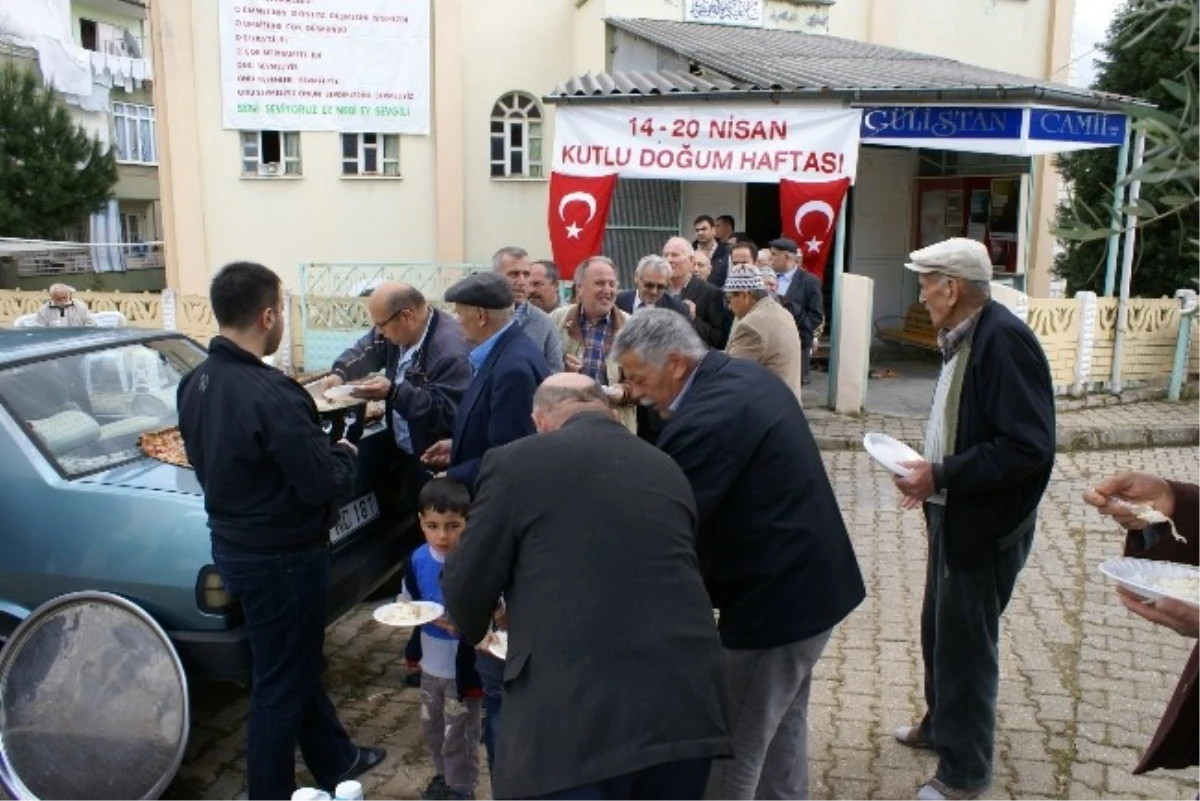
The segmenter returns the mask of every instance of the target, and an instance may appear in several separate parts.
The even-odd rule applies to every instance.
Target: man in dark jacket
[[[656,307],[670,309],[688,317],[688,310],[679,298],[670,294],[670,266],[658,255],[649,255],[640,260],[635,270],[635,279],[636,289],[624,290],[617,293],[615,303],[617,307],[628,314],[632,314],[644,308]]]
[[[630,319],[613,346],[635,397],[650,402],[667,420],[657,445],[680,466],[692,486],[698,513],[696,548],[713,604],[720,612],[720,636],[725,647],[734,698],[734,760],[714,765],[709,798],[807,798],[807,708],[813,670],[834,628],[865,598],[865,586],[828,477],[801,407],[792,391],[760,365],[708,350],[684,320],[674,313],[651,309]]]
[[[938,333],[943,360],[926,432],[924,460],[905,463],[909,475],[893,479],[908,509],[923,507],[928,531],[928,568],[921,622],[927,711],[919,723],[897,729],[895,737],[907,746],[938,751],[938,772],[917,792],[918,799],[973,798],[984,792],[991,781],[999,668],[998,645],[999,621],[1032,545],[1037,509],[1050,477],[1055,455],[1055,406],[1051,372],[1040,344],[1028,326],[990,298],[991,260],[983,244],[958,237],[911,253],[907,267],[919,273],[922,300]]]
[[[681,237],[673,237],[665,243],[662,255],[671,267],[671,285],[668,292],[682,301],[688,312],[688,316],[701,339],[712,348],[723,349],[727,341],[733,318],[725,306],[723,293],[712,284],[693,275],[694,261],[694,251],[690,243]]]
[[[504,677],[505,721],[497,751],[492,785],[497,798],[699,798],[703,792],[712,759],[731,755],[721,649],[693,546],[695,507],[686,478],[671,460],[615,422],[600,387],[585,375],[552,376],[538,391],[533,411],[541,434],[489,452],[485,459],[470,523],[457,550],[448,557],[442,582],[449,613],[469,642],[484,638],[498,597],[505,596],[509,637]]]
[[[384,759],[382,749],[356,747],[347,736],[321,684],[325,622],[330,572],[329,533],[341,503],[353,488],[355,447],[344,442],[332,445],[322,429],[312,397],[283,373],[263,363],[262,358],[277,351],[283,332],[282,293],[278,277],[262,265],[240,262],[225,266],[212,281],[211,304],[220,329],[209,345],[209,357],[181,381],[178,392],[179,424],[187,455],[201,485],[212,536],[213,559],[225,586],[241,605],[253,658],[247,762],[248,789],[251,799],[287,799],[295,789],[294,751],[298,743],[306,764],[320,786],[332,791],[339,782],[362,774]]]
[[[455,320],[429,305],[420,291],[406,284],[389,282],[377,286],[366,303],[373,328],[334,362],[332,375],[322,383],[326,388],[361,379],[382,369],[385,374],[357,385],[353,396],[370,400],[384,400],[386,405],[386,423],[398,448],[405,453],[419,456],[436,442],[452,435],[458,407],[472,378],[467,346],[461,328]]]
[[[798,246],[792,239],[780,238],[770,242],[771,264],[777,275],[777,287],[776,292],[779,302],[793,315],[801,340],[803,353],[802,360],[802,383],[809,383],[809,373],[814,339],[824,326],[824,309],[821,283],[818,278],[805,270],[798,260]]]
[[[693,229],[697,238],[691,243],[694,251],[703,252],[708,258],[712,268],[707,278],[708,283],[719,289],[723,287],[729,267],[730,247],[723,237],[718,236],[718,223],[710,215],[700,215],[693,221]],[[728,225],[729,230],[732,231],[732,225]]]

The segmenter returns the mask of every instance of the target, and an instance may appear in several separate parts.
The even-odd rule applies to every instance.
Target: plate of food
[[[891,472],[902,477],[907,477],[911,471],[907,468],[902,467],[900,463],[910,461],[920,461],[923,457],[912,448],[904,443],[890,436],[880,433],[869,433],[864,436],[863,443],[865,449],[874,459]]]
[[[178,426],[159,430],[146,432],[139,436],[139,445],[144,453],[151,458],[180,467],[191,468]]]
[[[322,394],[327,400],[335,402],[345,400],[352,397],[356,389],[355,385],[340,385],[326,388]]]
[[[506,660],[507,655],[508,637],[507,631],[498,630],[490,632],[487,647],[488,652],[499,659]]]
[[[374,619],[381,624],[399,627],[413,627],[431,622],[441,617],[445,614],[444,606],[435,602],[425,601],[400,601],[379,606],[373,613]]]
[[[1100,565],[1100,571],[1126,589],[1148,600],[1154,600],[1165,597],[1176,599],[1195,607],[1200,607],[1200,568],[1176,563],[1124,557],[1107,560]]]

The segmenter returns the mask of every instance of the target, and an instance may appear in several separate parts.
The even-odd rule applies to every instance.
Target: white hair
[[[653,369],[662,369],[671,353],[676,353],[693,362],[698,362],[709,351],[686,317],[673,310],[652,307],[639,312],[628,319],[617,336],[613,344],[613,357],[619,360],[627,353],[632,354]]]
[[[670,265],[661,257],[657,255],[651,254],[640,259],[635,270],[635,277],[640,280],[646,271],[656,271],[669,274],[671,270]]]
[[[695,256],[695,250],[690,241],[683,237],[679,236],[676,236],[669,238],[663,247],[665,253],[666,248],[674,243],[682,245],[684,254],[688,256]]]
[[[75,293],[75,289],[68,285],[61,283],[54,283],[48,289],[48,294],[52,295],[57,294],[65,294],[72,295]]]

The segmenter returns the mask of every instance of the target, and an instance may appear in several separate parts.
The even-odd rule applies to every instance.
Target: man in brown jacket
[[[1200,561],[1200,489],[1193,483],[1169,482],[1150,474],[1127,472],[1106,480],[1084,494],[1084,500],[1115,520],[1127,530],[1125,556],[1197,565]],[[1198,649],[1194,648],[1162,719],[1145,753],[1133,772],[1139,774],[1159,768],[1178,769],[1197,765],[1200,760],[1200,703],[1198,699]],[[1119,587],[1121,602],[1131,611],[1157,624],[1167,626],[1182,636],[1195,639],[1200,635],[1200,609],[1170,597],[1149,602]],[[1130,504],[1146,504],[1172,520],[1176,531],[1185,541],[1177,540],[1166,524],[1149,526],[1134,514]]]
[[[730,272],[724,286],[727,302],[736,317],[726,350],[729,356],[758,362],[780,378],[800,401],[803,351],[795,324],[790,313],[771,297],[757,269],[738,267]]]

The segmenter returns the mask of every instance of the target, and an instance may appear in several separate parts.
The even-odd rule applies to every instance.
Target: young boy
[[[460,639],[456,628],[445,616],[420,628],[422,709],[421,714],[426,740],[433,758],[436,774],[422,794],[423,799],[472,799],[474,795],[479,769],[478,745],[480,740],[482,691],[478,675],[474,669],[474,648]],[[445,557],[457,547],[466,523],[470,497],[464,486],[450,479],[438,478],[427,483],[420,492],[418,501],[419,521],[427,543],[414,551],[406,564],[402,600],[424,600],[442,603],[440,580]]]

